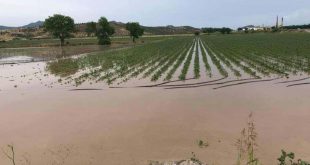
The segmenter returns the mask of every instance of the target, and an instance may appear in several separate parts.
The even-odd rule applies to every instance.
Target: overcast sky
[[[285,24],[310,24],[310,0],[0,0],[0,25],[13,26],[19,26],[47,18],[47,17],[56,13],[70,16],[74,18],[76,22],[80,22],[97,21],[100,16],[104,16],[111,20],[124,22],[137,21],[144,25],[150,26],[169,25],[189,25],[197,27],[221,27],[226,26],[235,28],[240,26],[252,24],[257,25],[274,25],[277,14],[285,19]]]

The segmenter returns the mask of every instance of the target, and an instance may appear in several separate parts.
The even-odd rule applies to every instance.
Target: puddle
[[[27,56],[11,56],[13,57],[9,57],[1,58],[0,60],[0,64],[12,64],[23,63],[34,62],[40,61],[44,60],[40,58],[35,58]]]
[[[47,61],[62,58],[64,58],[76,56],[87,53],[90,53],[102,51],[106,51],[124,48],[125,48],[131,45],[130,44],[126,45],[122,44],[114,44],[113,46],[109,46],[89,45],[71,46],[59,47],[43,47],[21,48],[1,48],[0,51],[0,64],[22,63],[29,62]]]

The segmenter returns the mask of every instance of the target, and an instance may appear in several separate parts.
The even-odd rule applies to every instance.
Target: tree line
[[[225,27],[221,28],[214,28],[208,27],[210,28],[202,28],[202,32],[205,33],[214,33],[218,32],[224,34],[230,34],[233,30],[229,28]]]
[[[61,15],[59,14],[55,14],[55,15],[48,17],[45,21],[43,26],[46,31],[52,34],[55,38],[59,38],[61,43],[61,46],[64,46],[65,42],[65,39],[71,37],[71,33],[77,32],[76,31],[75,26],[74,19],[68,16]],[[110,45],[111,43],[111,38],[110,38],[115,32],[115,31],[114,27],[110,25],[109,21],[105,17],[101,17],[98,21],[99,22],[90,22],[86,24],[86,28],[85,30],[88,35],[95,34],[95,35],[98,39],[98,44],[103,45]],[[144,34],[144,30],[140,25],[138,22],[128,22],[126,25],[126,30],[128,30],[132,39],[133,43],[134,41]]]
[[[287,29],[310,29],[310,24],[306,25],[295,25],[285,26],[282,28]]]

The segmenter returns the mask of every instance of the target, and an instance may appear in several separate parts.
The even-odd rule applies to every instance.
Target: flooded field
[[[277,159],[281,154],[281,149],[295,153],[298,158],[310,161],[310,140],[309,85],[309,49],[305,43],[308,39],[303,36],[294,39],[290,36],[276,36],[282,44],[272,40],[272,48],[259,51],[254,46],[250,49],[243,43],[237,43],[245,40],[237,37],[225,38],[213,36],[201,37],[171,37],[154,42],[118,49],[101,49],[91,48],[80,55],[75,53],[65,56],[51,53],[52,57],[46,60],[30,60],[28,58],[46,58],[45,54],[40,53],[40,48],[35,48],[35,53],[25,53],[10,55],[1,52],[0,79],[0,146],[5,149],[7,144],[13,144],[19,164],[63,164],[67,165],[84,164],[123,164],[146,165],[150,161],[170,161],[190,159],[193,151],[198,159],[209,164],[235,164],[239,155],[236,143],[242,129],[247,126],[248,114],[253,113],[257,137],[255,155],[262,164],[277,164]],[[261,39],[247,39],[247,43],[270,40],[264,36],[253,36]],[[7,157],[0,154],[0,164],[9,164]],[[208,146],[204,148],[199,147],[198,141],[208,142]],[[283,41],[294,43],[297,39],[299,44],[287,46],[283,45]],[[73,47],[74,53],[80,47]],[[29,63],[19,63],[27,59]],[[230,44],[224,42],[229,40]]]

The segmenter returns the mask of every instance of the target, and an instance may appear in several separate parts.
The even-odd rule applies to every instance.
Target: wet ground
[[[106,51],[123,48],[132,46],[130,45],[132,44],[114,44],[111,46],[87,45],[73,46],[69,46],[61,47],[57,46],[51,47],[36,47],[14,48],[1,48],[0,51],[0,64],[13,64],[26,63],[33,62],[48,61],[57,59],[62,58],[66,58],[74,56],[76,56],[87,53],[91,53],[95,52]]]
[[[95,83],[88,81],[77,87],[72,83],[66,83],[66,78],[57,76],[48,71],[46,62],[25,63],[0,65],[0,146],[5,149],[7,144],[13,144],[16,152],[16,158],[19,164],[64,164],[68,165],[85,164],[105,164],[116,165],[121,164],[144,165],[150,160],[162,161],[171,160],[181,160],[190,158],[193,151],[200,160],[212,164],[234,164],[237,159],[236,139],[240,137],[240,132],[246,125],[248,114],[253,113],[258,136],[257,141],[258,147],[256,154],[262,164],[276,164],[282,149],[295,152],[296,157],[306,160],[310,160],[310,116],[309,87],[305,84],[310,82],[307,75],[293,76],[288,79],[279,77],[275,75],[261,79],[255,79],[245,75],[239,78],[232,76],[225,78],[217,73],[215,66],[211,66],[214,70],[212,78],[204,76],[197,80],[192,78],[194,73],[190,71],[186,81],[179,81],[175,78],[170,82],[152,82],[148,79],[142,79],[136,78],[125,83],[108,85],[104,82]],[[197,144],[198,139],[210,143],[207,148],[199,148]],[[9,164],[9,159],[0,153],[0,164]],[[296,83],[305,85],[287,87]],[[203,76],[204,69],[200,69]],[[179,68],[176,75],[180,72]]]

